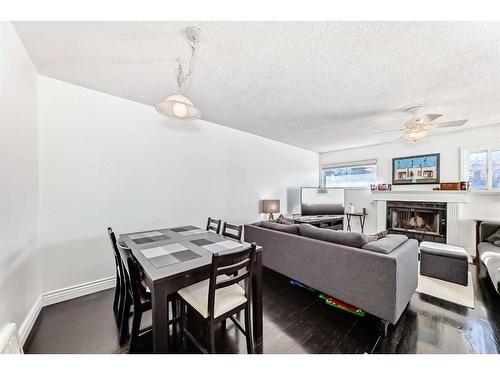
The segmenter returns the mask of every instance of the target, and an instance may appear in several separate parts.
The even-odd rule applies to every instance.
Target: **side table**
[[[347,224],[347,230],[349,231],[353,230],[351,228],[351,217],[358,217],[359,219],[360,224],[361,228],[361,233],[364,233],[364,228],[366,217],[369,214],[360,212],[356,213],[357,212],[351,213],[347,213],[346,211],[345,216],[346,214]]]

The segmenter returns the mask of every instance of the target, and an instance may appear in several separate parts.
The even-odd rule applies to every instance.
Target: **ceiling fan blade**
[[[426,124],[430,123],[436,119],[442,116],[442,114],[426,114],[426,115],[416,121],[417,123],[422,124]]]
[[[398,129],[386,130],[382,131],[378,131],[371,133],[374,134],[383,134],[388,133],[399,132],[405,130],[405,128],[400,128]]]
[[[431,124],[433,128],[434,128],[455,127],[464,125],[468,120],[456,120],[458,121],[443,122],[435,123]]]

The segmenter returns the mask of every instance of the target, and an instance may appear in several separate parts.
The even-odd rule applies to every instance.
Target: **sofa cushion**
[[[488,242],[482,242],[478,244],[478,248],[481,260],[486,267],[489,275],[497,292],[500,293],[500,248]]]
[[[497,230],[492,234],[485,239],[487,241],[493,244],[495,241],[500,240],[500,228]]]
[[[300,234],[305,237],[312,238],[324,241],[353,247],[360,248],[368,242],[367,236],[361,233],[327,229],[318,228],[310,224],[300,224]]]
[[[299,235],[299,225],[297,224],[281,224],[273,222],[261,221],[260,226],[264,228],[283,232],[291,234]]]
[[[478,245],[478,251],[481,258],[482,258],[484,254],[488,253],[488,255],[486,256],[495,255],[499,257],[500,257],[500,247],[496,246],[493,244],[489,242],[480,242]]]
[[[394,234],[390,234],[376,241],[372,241],[362,246],[362,250],[363,249],[380,253],[387,254],[391,253],[394,250],[400,246],[408,240],[408,238],[406,235]]]

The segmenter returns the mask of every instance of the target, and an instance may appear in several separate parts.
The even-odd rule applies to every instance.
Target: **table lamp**
[[[266,213],[270,214],[269,215],[268,221],[274,220],[274,218],[273,213],[277,213],[280,212],[280,200],[278,199],[268,199],[260,201],[262,202],[262,213]]]

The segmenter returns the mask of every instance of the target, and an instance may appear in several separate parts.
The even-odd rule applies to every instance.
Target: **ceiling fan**
[[[414,141],[420,140],[427,135],[429,130],[436,128],[458,127],[463,125],[469,120],[461,120],[445,122],[433,122],[443,114],[426,114],[421,117],[417,117],[422,108],[421,106],[415,106],[406,110],[412,117],[412,119],[406,122],[403,128],[378,132],[376,134],[396,132],[404,132],[403,137],[405,140]]]

